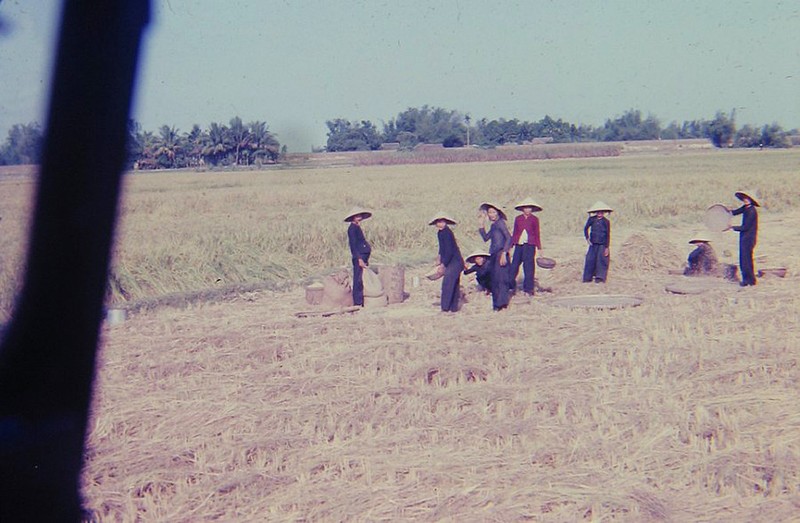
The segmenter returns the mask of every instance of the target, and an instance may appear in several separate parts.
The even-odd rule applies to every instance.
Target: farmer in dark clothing
[[[480,207],[480,213],[479,217],[480,223],[479,233],[484,241],[490,241],[490,258],[489,263],[490,267],[493,308],[496,311],[506,309],[509,303],[509,258],[508,254],[511,247],[511,235],[506,224],[506,216],[500,208],[492,203],[484,202]],[[487,221],[492,223],[488,233],[485,229]]]
[[[694,250],[688,256],[688,264],[684,270],[684,275],[688,276],[699,275],[718,275],[718,260],[713,248],[710,244],[710,240],[698,235],[688,242],[696,246]]]
[[[758,215],[756,208],[760,206],[753,196],[754,192],[748,192],[740,191],[735,193],[736,197],[743,202],[742,206],[732,211],[733,215],[742,215],[742,224],[731,228],[740,233],[739,242],[739,261],[742,280],[740,286],[749,286],[756,285],[756,277],[754,265],[754,249],[757,243]]]
[[[473,253],[465,259],[467,264],[474,264],[463,271],[465,275],[475,273],[477,283],[480,289],[486,293],[491,293],[491,279],[490,266],[488,262],[490,255],[482,251]]]
[[[593,282],[601,283],[606,281],[609,266],[610,252],[610,235],[611,229],[610,222],[604,215],[613,211],[610,207],[599,200],[587,211],[590,215],[584,227],[584,236],[589,244],[589,248],[586,255],[583,276],[583,282]]]
[[[541,250],[539,219],[532,213],[541,211],[542,207],[531,198],[528,198],[514,207],[522,213],[515,218],[513,229],[512,242],[514,250],[510,272],[510,287],[513,293],[516,289],[516,280],[521,265],[523,269],[523,291],[529,295],[533,295],[534,291],[535,264],[534,262],[537,248]]]
[[[353,208],[344,221],[350,223],[348,230],[348,238],[352,259],[353,269],[352,292],[354,305],[361,306],[365,305],[364,304],[363,269],[368,266],[371,249],[370,245],[366,240],[360,225],[361,221],[372,216],[372,212],[359,208]]]
[[[445,312],[457,312],[459,308],[460,288],[460,276],[465,264],[453,232],[448,226],[457,223],[445,213],[438,213],[428,224],[435,225],[438,229],[437,234],[439,246],[439,252],[437,258],[437,265],[441,266],[443,277],[441,291],[441,310]]]

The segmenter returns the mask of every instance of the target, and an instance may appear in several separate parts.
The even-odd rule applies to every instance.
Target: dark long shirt
[[[479,277],[485,277],[489,275],[491,268],[487,262],[482,265],[474,264],[469,268],[464,270],[463,273],[466,275],[470,274],[474,272]]]
[[[506,223],[502,218],[498,218],[494,223],[493,221],[488,234],[483,226],[479,229],[479,233],[484,241],[490,241],[489,255],[493,255],[502,252],[508,252],[512,246],[511,235],[507,227]]]
[[[453,232],[449,227],[445,226],[445,228],[437,232],[439,247],[439,255],[441,263],[446,266],[455,260],[458,260],[463,267],[463,258],[457,243]]]
[[[609,247],[610,243],[610,223],[608,219],[604,217],[599,217],[594,215],[589,217],[584,228],[584,237],[592,243]]]
[[[360,226],[353,223],[351,223],[348,229],[348,237],[351,254],[354,259],[363,259],[371,253],[371,249],[370,245],[366,240],[362,230]]]
[[[744,205],[739,208],[732,211],[732,215],[737,215],[742,214],[742,222],[740,226],[733,226],[734,231],[740,232],[740,241],[749,245],[755,246],[757,240],[758,218],[758,214],[755,205]]]

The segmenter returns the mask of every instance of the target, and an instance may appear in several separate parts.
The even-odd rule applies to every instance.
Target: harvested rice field
[[[250,173],[168,173],[128,176],[108,305],[129,310],[124,322],[104,325],[82,483],[87,513],[94,521],[673,521],[790,521],[800,512],[800,410],[795,406],[800,378],[800,256],[800,150],[782,151],[708,151],[596,159],[350,168]],[[514,296],[508,310],[493,313],[490,298],[476,290],[472,276],[461,279],[466,301],[457,314],[438,311],[439,282],[425,279],[436,253],[436,233],[426,220],[441,208],[461,223],[453,229],[465,255],[478,244],[475,209],[486,198],[512,206],[528,194],[541,203],[543,255],[558,261],[554,269],[536,269],[539,291],[533,298]],[[678,294],[664,290],[689,278],[677,275],[692,247],[687,241],[703,227],[704,210],[713,203],[735,204],[734,190],[758,190],[761,204],[756,268],[787,267],[786,276],[768,275],[747,289],[719,278],[695,294]],[[305,285],[349,264],[343,216],[355,204],[375,210],[363,229],[374,250],[374,264],[405,266],[405,302],[340,314],[296,316],[316,308],[305,301]],[[582,283],[584,210],[598,198],[613,206],[611,268],[606,284]],[[557,300],[586,296],[634,296],[638,306],[608,308],[557,306]],[[720,263],[737,264],[737,234],[710,233]],[[0,223],[3,241],[19,236],[25,220],[5,215]],[[3,303],[12,304],[13,278],[5,275]],[[9,264],[21,264],[16,246],[5,251]]]

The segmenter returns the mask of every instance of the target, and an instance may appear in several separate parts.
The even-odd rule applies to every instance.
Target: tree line
[[[128,168],[143,169],[158,169],[208,166],[253,165],[276,162],[281,154],[281,145],[264,121],[255,121],[245,124],[239,116],[231,118],[228,125],[212,122],[206,130],[195,124],[190,131],[181,133],[175,126],[162,125],[156,133],[143,130],[141,125],[133,119],[128,122]],[[13,125],[5,142],[0,148],[0,165],[9,165],[38,163],[43,143],[44,133],[38,123]]]
[[[164,125],[159,128],[157,134],[150,131],[143,131],[139,123],[131,120],[128,127],[129,166],[138,169],[182,168],[187,167],[243,165],[248,166],[276,162],[281,152],[280,144],[265,122],[255,121],[246,124],[237,116],[230,120],[228,125],[212,122],[207,129],[202,129],[196,123],[189,132],[182,133],[173,126]]]
[[[441,144],[445,147],[459,147],[468,146],[495,147],[499,145],[549,142],[562,143],[701,138],[709,139],[716,147],[787,147],[791,145],[789,135],[798,131],[786,132],[776,123],[759,127],[746,125],[737,131],[735,123],[735,110],[728,114],[718,111],[713,119],[685,121],[681,124],[674,121],[665,126],[653,114],[643,117],[640,110],[632,109],[613,119],[608,118],[602,126],[578,125],[548,116],[536,122],[500,119],[489,120],[485,118],[473,122],[468,114],[427,105],[420,108],[409,108],[383,124],[383,128],[379,131],[375,124],[366,120],[352,122],[341,118],[326,121],[328,130],[325,151],[375,150],[388,143],[399,149],[410,149],[420,144]]]
[[[427,105],[418,108],[409,108],[382,124],[382,130],[369,120],[353,121],[341,118],[325,121],[328,129],[326,146],[317,150],[330,152],[376,150],[387,144],[402,150],[412,149],[419,144],[440,144],[446,147],[478,146],[493,147],[508,144],[590,142],[698,138],[709,139],[716,147],[790,147],[790,134],[798,134],[798,129],[786,132],[776,123],[760,126],[745,125],[737,130],[734,110],[729,113],[718,111],[713,119],[684,121],[681,125],[674,121],[665,126],[653,115],[643,116],[640,110],[631,109],[597,127],[572,123],[546,116],[535,123],[516,119],[481,119],[474,122],[469,114]],[[243,122],[237,115],[227,125],[213,121],[205,130],[196,124],[186,133],[172,126],[163,125],[155,132],[143,130],[138,122],[130,119],[128,129],[128,168],[151,169],[245,165],[250,166],[277,162],[286,151],[264,121]],[[37,122],[13,125],[0,149],[0,165],[12,165],[38,163],[43,141],[43,131]]]

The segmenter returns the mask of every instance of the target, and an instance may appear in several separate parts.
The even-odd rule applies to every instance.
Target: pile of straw
[[[612,254],[613,266],[615,270],[619,269],[636,272],[661,271],[680,268],[684,265],[684,259],[672,243],[658,239],[652,240],[643,234],[639,233],[630,236],[619,249],[618,255]]]

